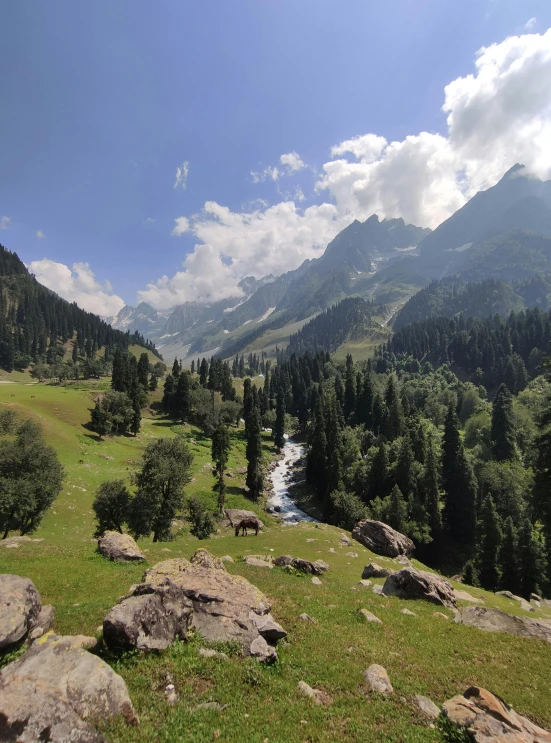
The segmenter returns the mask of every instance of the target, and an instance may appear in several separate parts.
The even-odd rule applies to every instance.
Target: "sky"
[[[551,2],[547,0],[310,0],[215,0],[200,4],[189,0],[96,0],[86,3],[73,0],[18,0],[0,7],[0,244],[17,252],[40,282],[88,310],[111,317],[125,305],[146,301],[162,311],[187,301],[210,301],[240,295],[239,282],[244,276],[278,275],[320,255],[329,241],[354,219],[402,217],[408,222],[433,229],[479,190],[493,185],[515,162],[522,162],[540,177],[551,177]]]

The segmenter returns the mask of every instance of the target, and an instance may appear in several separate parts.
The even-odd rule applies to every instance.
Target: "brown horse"
[[[247,535],[247,528],[255,529],[255,536],[257,535],[260,527],[260,522],[256,519],[249,518],[241,520],[235,527],[235,536],[239,536],[239,531],[242,530],[242,536]]]

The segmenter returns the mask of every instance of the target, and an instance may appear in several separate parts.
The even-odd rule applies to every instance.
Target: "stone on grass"
[[[479,687],[471,686],[461,695],[456,696],[444,703],[443,708],[443,714],[455,724],[466,729],[476,743],[529,743],[551,743],[551,732],[538,727],[526,718],[516,713],[502,701],[488,691]]]
[[[120,715],[124,717],[127,723],[136,723],[137,719],[124,681],[104,661],[82,649],[82,644],[78,638],[57,636],[49,633],[33,644],[27,652],[0,671],[0,728],[14,736],[6,739],[24,743],[35,743],[42,740],[51,743],[104,743],[104,739],[87,720],[109,720]]]
[[[458,589],[454,589],[454,593],[456,600],[460,600],[472,603],[480,604],[484,603],[482,599],[473,596],[467,592],[463,590]]]
[[[313,700],[316,704],[321,706],[326,705],[330,703],[330,699],[328,695],[324,691],[313,688],[308,684],[302,680],[298,682],[298,689],[301,694]]]
[[[385,668],[377,664],[372,664],[364,673],[364,677],[370,691],[385,694],[392,694],[394,691]]]
[[[234,563],[234,559],[229,555],[226,555],[219,558],[222,563]]]
[[[414,545],[411,539],[401,533],[396,531],[383,522],[366,519],[359,521],[352,531],[352,538],[356,540],[373,552],[380,555],[391,557],[395,557],[399,555],[404,555],[408,556],[412,554],[414,550]]]
[[[376,563],[372,562],[363,568],[362,579],[377,578],[385,578],[397,572],[389,568],[383,567]]]
[[[208,648],[200,648],[198,652],[199,655],[205,658],[215,658],[221,660],[228,660],[228,656],[225,653]]]
[[[311,580],[314,585],[322,585],[322,581],[316,576],[313,576]]]
[[[366,588],[370,587],[372,585],[372,581],[367,579],[361,579],[358,584]]]
[[[317,620],[306,613],[303,613],[298,617],[302,620],[311,623],[316,624]]]
[[[270,604],[266,596],[243,577],[227,573],[213,556],[203,550],[189,562],[181,557],[159,563],[145,573],[142,584],[112,609],[104,621],[104,637],[108,646],[121,646],[139,648],[144,650],[165,647],[177,637],[185,637],[187,630],[192,627],[208,642],[223,642],[236,641],[241,645],[245,654],[261,660],[276,660],[276,650],[265,641],[275,642],[276,637],[284,636],[285,632],[270,614]]]
[[[383,589],[384,595],[408,599],[422,599],[449,608],[455,608],[456,604],[454,592],[450,583],[442,577],[435,574],[406,567],[386,579]]]
[[[522,597],[513,594],[509,591],[500,591],[495,593],[496,595],[503,596],[519,603],[521,609],[531,612],[535,610],[534,609],[529,602]]]
[[[138,546],[133,538],[128,534],[123,534],[113,531],[106,531],[98,540],[98,549],[99,553],[105,556],[110,560],[116,562],[128,562],[145,561],[145,556]]]
[[[372,623],[378,624],[382,625],[383,623],[381,620],[372,613],[366,609],[364,608],[365,609],[360,609],[360,613],[367,622]]]
[[[439,618],[446,619],[444,620],[449,620],[450,618],[449,616],[442,612],[436,611],[434,613],[433,611],[433,616]]]
[[[352,546],[352,542],[350,538],[347,536],[343,534],[340,535],[339,543],[340,545],[350,547]]]
[[[318,560],[314,562],[307,560],[290,556],[291,555],[282,555],[274,560],[275,565],[282,567],[292,568],[299,571],[314,575],[320,575],[325,571],[329,569],[329,565],[322,560]]]
[[[408,616],[417,616],[415,613],[406,608],[402,608],[404,609],[401,609],[401,614]]]
[[[436,720],[440,715],[440,710],[438,706],[431,700],[427,697],[422,695],[414,695],[413,700],[415,704],[424,716],[432,720]]]
[[[374,593],[377,595],[383,595],[383,586],[379,584],[374,584],[372,588],[373,593]]]
[[[40,596],[34,584],[30,579],[10,574],[1,574],[0,579],[0,649],[4,650],[9,648],[25,638],[28,633],[36,626],[41,610],[41,601]]]
[[[220,703],[213,701],[205,702],[200,704],[196,706],[195,710],[206,709],[213,709],[219,712],[223,712],[226,709],[227,705],[221,705]]]
[[[247,556],[242,559],[247,565],[257,567],[264,567],[272,569],[274,568],[273,562],[269,558],[265,558],[260,556]]]
[[[500,610],[476,606],[470,606],[463,609],[460,615],[456,616],[456,622],[487,631],[504,633],[551,642],[551,619],[533,619],[526,617],[518,617],[510,615]]]

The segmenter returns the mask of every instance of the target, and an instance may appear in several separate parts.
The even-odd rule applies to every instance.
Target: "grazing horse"
[[[242,536],[246,536],[248,528],[255,529],[255,536],[257,535],[260,527],[260,522],[256,519],[249,518],[241,520],[235,527],[235,536],[239,536],[239,531],[242,530]]]

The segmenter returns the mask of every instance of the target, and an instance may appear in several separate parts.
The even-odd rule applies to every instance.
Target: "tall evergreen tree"
[[[346,362],[346,370],[343,409],[343,413],[345,421],[349,420],[355,411],[356,407],[356,381],[354,371],[353,360],[351,355],[347,353]]]
[[[406,532],[408,526],[407,521],[407,503],[398,485],[394,485],[390,495],[390,504],[388,520],[389,525],[394,529],[402,533]]]
[[[385,433],[388,439],[393,440],[402,435],[404,428],[404,417],[401,402],[394,375],[391,375],[388,380],[385,395],[385,401],[388,412],[388,416],[386,420]]]
[[[275,445],[278,449],[282,449],[285,443],[285,398],[283,389],[281,387],[277,395],[276,412],[276,418],[273,432]]]
[[[179,374],[173,404],[173,412],[176,419],[184,422],[189,421],[192,411],[191,388],[191,378],[189,373],[185,370]]]
[[[500,520],[495,504],[491,496],[487,495],[482,503],[480,519],[478,526],[478,550],[477,561],[479,580],[482,587],[490,591],[497,590],[500,580],[499,560],[503,537]]]
[[[473,544],[475,539],[476,521],[476,501],[477,487],[475,478],[472,468],[467,460],[460,434],[459,422],[454,405],[450,404],[444,426],[444,434],[442,450],[442,476],[443,488],[446,495],[445,512],[446,525],[451,536],[461,542],[468,544]]]
[[[138,382],[143,386],[144,390],[148,390],[149,374],[149,359],[148,354],[145,352],[140,355],[138,363],[137,370]]]
[[[505,384],[501,384],[497,392],[492,409],[492,417],[491,436],[493,444],[492,450],[495,458],[499,461],[504,461],[514,459],[516,454],[514,423],[512,407],[512,398],[510,393]]]
[[[530,594],[536,592],[541,588],[545,581],[545,575],[546,563],[544,549],[542,544],[537,537],[530,520],[527,517],[520,526],[518,533],[518,558],[521,572],[520,577],[520,595],[527,599],[530,599]]]
[[[428,441],[426,461],[422,486],[423,496],[423,501],[428,517],[428,524],[434,547],[432,552],[438,549],[442,530],[442,520],[439,493],[439,485],[440,479],[438,469],[438,462],[433,439],[430,437]]]
[[[206,389],[208,381],[209,373],[209,365],[207,359],[203,358],[200,365],[199,369],[200,385]]]
[[[500,588],[503,590],[508,590],[517,595],[521,592],[522,588],[520,580],[521,574],[519,562],[517,529],[515,527],[512,517],[508,516],[504,523],[503,532],[503,539],[499,556],[500,574]]]
[[[253,404],[249,420],[247,446],[246,447],[247,468],[246,483],[250,496],[254,500],[258,500],[263,490],[264,484],[264,480],[262,470],[262,450],[261,427],[260,415],[257,404]]]

